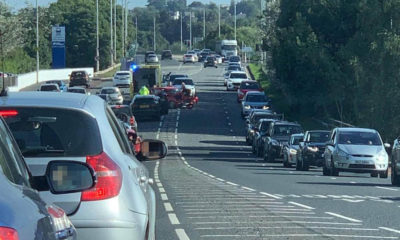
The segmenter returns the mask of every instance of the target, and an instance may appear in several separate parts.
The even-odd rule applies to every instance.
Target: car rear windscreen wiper
[[[54,149],[47,147],[37,147],[39,148],[27,149],[23,150],[22,153],[25,156],[35,156],[41,154],[55,154],[64,153],[65,151],[66,150],[58,149]]]

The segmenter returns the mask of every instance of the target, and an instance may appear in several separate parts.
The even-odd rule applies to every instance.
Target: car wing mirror
[[[390,148],[391,146],[392,145],[388,143],[384,143],[384,147],[386,148]]]
[[[146,139],[141,142],[141,150],[137,157],[141,160],[156,160],[164,158],[167,155],[168,151],[168,147],[165,142],[158,140],[148,139]]]
[[[31,183],[34,188],[39,191],[49,191],[54,194],[63,194],[81,192],[89,189],[94,187],[97,182],[97,178],[95,173],[92,167],[87,164],[82,162],[70,161],[50,161],[47,166],[46,172],[44,176],[37,176],[31,178]]]

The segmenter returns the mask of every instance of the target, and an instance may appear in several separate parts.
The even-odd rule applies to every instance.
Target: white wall
[[[40,70],[39,73],[39,82],[42,82],[50,80],[68,80],[69,78],[69,74],[73,71],[83,70],[88,72],[91,77],[93,77],[94,72],[94,68],[69,68],[67,69],[58,69]],[[29,86],[36,84],[36,72],[29,72],[31,73],[22,74],[18,75],[17,84],[16,86],[10,87],[7,89],[10,91],[18,91]]]

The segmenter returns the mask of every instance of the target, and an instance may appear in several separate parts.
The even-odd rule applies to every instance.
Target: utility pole
[[[111,38],[110,44],[110,48],[111,56],[110,54],[111,60],[110,62],[112,67],[114,64],[114,57],[113,44],[114,46],[113,39],[113,0],[110,0],[110,40]]]
[[[40,66],[39,53],[39,15],[38,0],[36,0],[36,84],[40,83],[39,82],[39,70]],[[3,74],[3,82],[4,80],[4,73]],[[4,69],[2,70],[4,71]]]
[[[116,21],[116,17],[117,13],[116,10],[117,0],[114,0],[114,48],[113,46],[114,54],[114,58],[116,61],[117,57],[117,52],[116,54],[117,48],[117,34]]]
[[[124,56],[126,56],[126,48],[128,48],[128,21],[127,22],[128,16],[129,11],[128,13],[128,11],[127,0],[125,0],[125,34],[124,32],[125,36],[125,41],[124,45],[126,45],[124,49],[124,53],[125,52]]]
[[[121,33],[122,39],[122,56],[124,59],[125,55],[125,13],[124,6],[125,8],[124,1],[125,0],[122,0],[121,7],[122,5],[122,19],[121,17],[122,25],[122,35]]]
[[[218,7],[218,36],[220,39],[221,35],[221,12],[219,11],[221,11],[220,7],[221,9],[221,4],[219,4]]]
[[[153,20],[153,51],[156,51],[156,18],[154,15]]]
[[[136,41],[135,39],[136,45],[136,50],[138,47],[138,20],[137,15],[135,19],[136,33],[136,37],[135,35]]]
[[[234,0],[234,39],[237,40],[237,34],[236,30],[237,32],[237,25],[236,27],[237,22],[236,24],[237,19],[236,8],[236,0]]]
[[[96,43],[96,72],[99,72],[99,41],[99,0],[96,0],[96,31],[97,40]]]
[[[203,13],[203,48],[205,48],[205,44],[206,30],[205,20],[206,14],[206,10],[204,6]]]
[[[181,22],[181,27],[180,31],[181,35],[180,48],[181,52],[183,49],[183,16],[182,12],[180,16],[181,20],[180,18]]]
[[[189,49],[192,50],[192,12],[190,12],[190,40],[189,45],[190,43],[189,47],[190,45]]]

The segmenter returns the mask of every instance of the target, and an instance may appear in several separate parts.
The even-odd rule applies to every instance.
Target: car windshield
[[[260,131],[264,132],[268,131],[269,128],[272,121],[263,121],[261,124],[261,126]]]
[[[291,140],[291,145],[299,145],[300,141],[304,138],[301,136],[295,136],[297,137],[292,137]]]
[[[260,85],[256,82],[242,82],[240,88],[242,89],[246,89],[255,90],[260,89]]]
[[[230,78],[245,79],[247,79],[247,77],[245,73],[231,73],[230,76]]]
[[[260,95],[256,94],[258,95],[247,95],[246,100],[246,102],[267,102],[267,99],[265,95]]]
[[[115,74],[118,76],[128,76],[131,74],[127,72],[125,72],[127,73],[123,72],[119,72]]]
[[[338,142],[339,144],[348,145],[369,145],[378,146],[382,145],[382,143],[378,134],[373,132],[360,132],[356,131],[352,132],[348,131],[349,132],[340,132],[338,138]]]
[[[241,67],[239,66],[229,66],[228,69],[228,71],[236,71],[241,70]]]
[[[182,85],[182,83],[185,83],[185,85],[194,85],[193,80],[191,79],[176,79],[173,81],[173,85]]]
[[[24,157],[47,157],[58,156],[71,157],[97,155],[102,151],[102,147],[99,129],[96,121],[94,117],[81,111],[51,108],[28,107],[12,108],[19,113],[15,116],[5,118]]]
[[[330,133],[328,132],[310,132],[308,141],[311,142],[320,143],[324,143],[328,141],[330,136]]]
[[[274,135],[279,136],[289,136],[293,134],[301,133],[302,131],[301,127],[300,127],[296,125],[275,125],[274,128]]]
[[[58,90],[56,86],[52,85],[43,85],[45,86],[41,86],[41,91],[56,91]]]
[[[189,76],[185,75],[172,75],[169,77],[169,81],[173,81],[178,78],[184,78]]]
[[[68,89],[68,92],[75,93],[84,93],[82,94],[86,93],[85,89]]]
[[[222,48],[222,50],[226,50],[231,51],[236,50],[236,45],[224,45],[220,48]]]
[[[101,92],[101,94],[114,94],[118,92],[116,89],[102,89]]]

